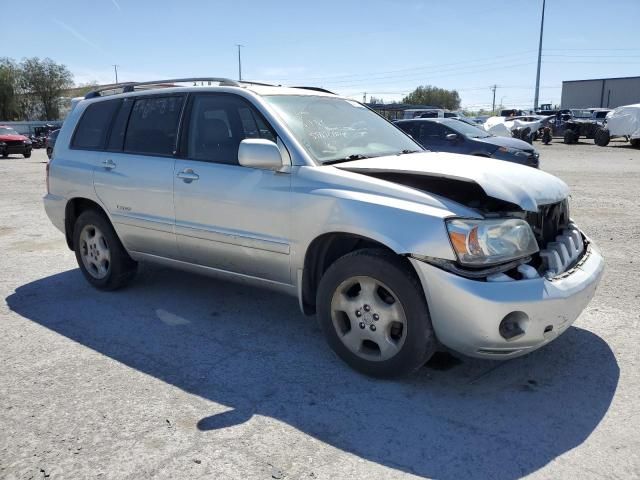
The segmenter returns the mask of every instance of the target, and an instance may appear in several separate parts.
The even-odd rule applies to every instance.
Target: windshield
[[[576,110],[572,110],[572,115],[573,113],[574,118],[591,118],[592,114],[593,113],[589,110],[579,109],[574,109]]]
[[[14,129],[7,127],[0,127],[0,135],[19,135]]]
[[[302,95],[273,95],[263,97],[277,112],[296,138],[304,147],[310,156],[320,163],[330,162],[345,159],[364,158],[405,153],[423,149],[399,129],[357,102],[334,97]]]
[[[467,137],[472,138],[484,138],[492,136],[482,129],[472,125],[461,119],[454,119],[447,122],[441,122],[448,126],[457,132]]]

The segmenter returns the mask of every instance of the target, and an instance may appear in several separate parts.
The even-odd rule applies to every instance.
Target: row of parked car
[[[437,122],[443,119],[456,119],[471,125],[478,126],[487,133],[494,136],[522,139],[530,144],[535,140],[543,139],[544,143],[549,143],[552,137],[562,137],[565,144],[575,144],[582,137],[593,140],[598,146],[607,146],[612,138],[622,138],[630,142],[632,146],[640,147],[640,104],[619,107],[615,109],[595,108],[540,111],[536,114],[516,109],[503,110],[499,116],[476,118],[468,118],[459,113],[442,110],[408,110],[403,118],[414,120],[427,118]],[[468,145],[463,148],[459,145],[454,145],[441,142],[450,151],[475,154],[475,150]],[[438,142],[433,140],[428,148],[438,148]],[[446,132],[450,134],[459,132]]]

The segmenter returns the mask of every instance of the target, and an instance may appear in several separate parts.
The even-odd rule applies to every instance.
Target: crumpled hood
[[[508,162],[480,157],[439,152],[422,152],[397,156],[387,156],[353,161],[333,166],[341,169],[364,174],[368,172],[388,172],[408,174],[475,182],[483,189],[487,196],[515,204],[527,211],[536,212],[539,206],[558,202],[566,198],[569,193],[568,187],[561,179],[540,170]]]

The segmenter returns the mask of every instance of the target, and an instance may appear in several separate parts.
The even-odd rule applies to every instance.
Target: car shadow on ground
[[[87,285],[78,270],[67,271],[20,286],[5,301],[17,314],[128,366],[229,408],[224,413],[206,412],[192,426],[206,436],[209,431],[243,423],[258,414],[278,419],[336,448],[397,470],[440,479],[478,478],[515,479],[535,471],[585,441],[606,413],[618,384],[619,370],[614,354],[603,340],[589,331],[573,327],[551,345],[520,359],[500,363],[468,359],[456,362],[441,356],[407,379],[392,381],[368,379],[347,368],[329,351],[314,320],[302,316],[294,299],[265,291],[146,265],[136,282],[125,290],[110,293],[98,292]]]

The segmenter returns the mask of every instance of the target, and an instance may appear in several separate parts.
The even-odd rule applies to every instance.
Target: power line
[[[428,80],[475,73],[479,73],[487,71],[494,71],[498,68],[506,69],[536,64],[533,62],[526,62],[524,63],[508,64],[506,65],[492,66],[488,68],[466,70],[464,71],[450,71],[443,75],[425,74],[418,77],[401,77],[401,81],[411,82]],[[391,84],[397,84],[399,80],[390,80],[370,82],[372,81],[361,80],[363,81],[355,81],[348,84],[338,84],[336,88],[345,88],[357,86],[365,86]],[[391,77],[385,77],[388,78],[399,78],[396,76]]]
[[[500,63],[500,61],[496,61],[496,59],[505,59],[511,57],[521,56],[524,54],[533,52],[533,50],[528,50],[509,54],[468,60],[449,63],[425,65],[402,69],[373,72],[365,72],[353,74],[345,74],[328,76],[310,77],[304,77],[303,80],[318,80],[324,83],[332,83],[332,79],[336,79],[336,82],[342,79],[347,80],[354,77],[363,77],[368,78],[374,76],[413,71],[430,70],[459,65],[467,65],[475,63],[480,63],[484,64],[488,60],[492,63]],[[513,59],[509,60],[502,60],[505,61],[513,61]]]

